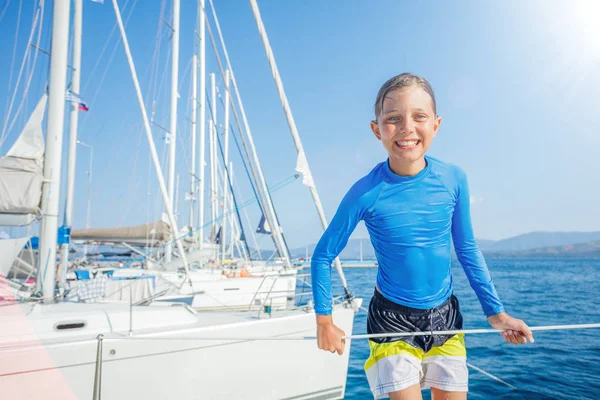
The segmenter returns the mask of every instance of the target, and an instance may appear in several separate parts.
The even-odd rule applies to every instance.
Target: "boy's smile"
[[[396,174],[409,176],[418,174],[425,166],[424,156],[439,128],[442,119],[435,115],[432,99],[428,93],[418,86],[414,85],[406,88],[393,90],[386,94],[383,103],[381,113],[377,117],[377,121],[371,121],[371,128],[376,137],[380,140],[389,155],[390,167]]]
[[[398,140],[394,141],[394,143],[399,149],[408,150],[416,148],[421,142],[421,141],[417,139],[418,140]]]

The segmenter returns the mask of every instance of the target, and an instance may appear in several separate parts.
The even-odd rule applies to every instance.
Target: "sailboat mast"
[[[77,144],[78,136],[78,120],[79,108],[77,104],[71,103],[70,120],[69,143],[68,173],[67,184],[67,196],[65,208],[64,224],[69,230],[72,226],[72,222],[74,191],[76,163]],[[72,91],[79,95],[80,93],[81,60],[82,24],[82,0],[74,0],[73,42],[72,77]],[[68,269],[69,243],[64,243],[61,247],[61,257],[60,261],[61,271],[61,276],[60,287],[66,287],[66,280]]]
[[[173,0],[173,22],[172,26],[173,30],[172,43],[171,95],[171,110],[169,135],[169,154],[168,177],[168,193],[170,202],[169,206],[172,212],[174,208],[175,165],[176,155],[176,139],[177,117],[177,105],[178,95],[177,91],[178,81],[179,57],[180,5],[180,0]],[[165,261],[170,263],[172,255],[172,246],[169,242],[165,248]],[[173,236],[179,233],[173,231]]]
[[[229,170],[229,101],[229,87],[230,79],[229,70],[225,70],[225,79],[224,120],[224,152],[223,156],[224,160],[223,189],[223,213],[221,237],[221,263],[224,264],[226,247],[225,246],[227,229],[228,223],[230,219],[228,215],[228,208]]]
[[[198,208],[199,248],[203,248],[204,231],[205,187],[205,147],[206,139],[205,135],[206,115],[206,80],[205,45],[205,31],[204,4],[205,0],[199,0],[199,74],[200,82],[199,93],[200,93],[198,106],[199,110],[199,182],[199,201]]]
[[[277,88],[284,112],[298,153],[298,157],[301,162],[304,178],[304,182],[308,186],[317,210],[323,229],[327,228],[328,224],[316,187],[313,181],[303,148],[296,126],[283,86],[282,82],[267,35],[256,0],[249,0],[252,8],[255,19],[265,50]],[[338,257],[336,257],[334,263],[342,282],[347,295],[348,293],[347,283]]]
[[[229,213],[228,220],[229,218],[230,234],[230,250],[231,256],[233,259],[233,245],[238,243],[236,238],[239,237],[237,233],[235,223],[236,219],[234,209],[235,211],[235,205],[233,201],[233,185],[232,187],[233,179],[233,166],[232,162],[229,162],[228,173],[228,180],[227,184],[228,188],[231,186],[232,193],[227,196],[228,197],[227,201]]]
[[[173,211],[176,218],[178,214],[178,208],[179,200],[178,202],[179,190],[179,183],[180,175],[178,174],[176,174],[175,182],[175,186],[174,195],[175,196],[173,204],[174,204],[174,208]]]
[[[217,191],[218,187],[216,179],[217,175],[217,156],[216,151],[217,129],[217,119],[216,96],[216,89],[215,74],[211,72],[210,76],[211,92],[211,112],[210,135],[210,151],[211,157],[210,161],[211,177],[211,181],[210,185],[211,189],[211,211],[212,227],[211,231],[214,239],[218,232],[218,225],[217,220],[218,216],[217,201]]]
[[[191,160],[190,183],[190,195],[189,202],[190,200],[189,215],[189,227],[191,233],[193,231],[194,219],[195,197],[196,166],[196,151],[197,153],[196,144],[196,128],[197,96],[197,57],[194,53],[192,60],[193,67],[192,68],[192,104],[191,127]]]
[[[70,0],[55,0],[53,6],[53,17],[49,93],[46,144],[44,162],[44,175],[41,210],[42,214],[39,254],[40,263],[38,280],[43,279],[43,297],[45,302],[51,302],[54,298],[56,262],[56,246],[58,221],[61,166],[61,156],[63,135],[68,48],[70,17]]]

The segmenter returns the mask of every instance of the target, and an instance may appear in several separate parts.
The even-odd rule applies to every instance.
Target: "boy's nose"
[[[403,120],[399,122],[399,127],[401,132],[407,133],[411,133],[414,129],[414,121],[411,120],[413,119],[408,118],[404,118]]]

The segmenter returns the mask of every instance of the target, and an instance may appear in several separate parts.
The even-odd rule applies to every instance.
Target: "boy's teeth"
[[[407,146],[411,146],[416,145],[418,141],[403,141],[399,142],[396,142],[396,144],[403,147]]]

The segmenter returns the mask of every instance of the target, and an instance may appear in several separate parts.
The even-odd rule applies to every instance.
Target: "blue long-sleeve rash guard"
[[[332,313],[331,284],[331,263],[342,250],[359,221],[364,220],[378,261],[377,288],[385,298],[398,304],[421,309],[433,308],[444,303],[453,292],[451,269],[451,243],[453,242],[458,259],[487,316],[494,315],[504,311],[486,264],[474,237],[470,216],[470,198],[466,175],[460,168],[426,156],[426,167],[415,176],[406,177],[397,175],[390,169],[387,161],[379,164],[366,176],[353,185],[342,201],[331,223],[316,246],[311,263],[313,292],[316,313],[327,315]]]

